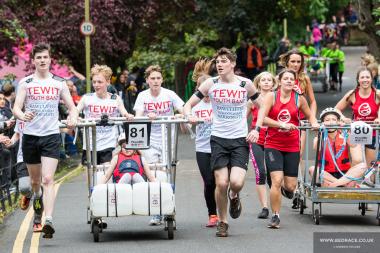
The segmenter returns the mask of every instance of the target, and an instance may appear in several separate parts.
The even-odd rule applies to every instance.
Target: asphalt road
[[[291,209],[291,200],[283,200],[281,215],[281,230],[271,230],[266,227],[268,220],[260,220],[256,218],[260,208],[256,195],[254,174],[251,167],[248,173],[246,183],[241,195],[242,199],[243,211],[241,217],[236,220],[230,219],[230,238],[215,238],[215,229],[204,227],[207,220],[207,212],[203,196],[203,184],[196,165],[193,141],[187,136],[181,135],[179,139],[179,149],[178,156],[180,161],[177,170],[176,198],[177,222],[177,229],[174,234],[174,240],[167,240],[167,234],[162,227],[148,227],[149,217],[139,216],[106,219],[109,227],[101,234],[99,243],[94,243],[90,228],[86,221],[87,196],[85,175],[82,174],[62,184],[58,190],[54,214],[54,224],[57,231],[52,240],[47,240],[37,235],[32,235],[31,224],[25,224],[26,212],[19,210],[6,219],[5,223],[0,229],[0,252],[41,252],[45,253],[92,252],[226,252],[313,252],[313,232],[380,232],[378,222],[375,217],[377,207],[369,205],[371,210],[365,216],[361,216],[357,205],[349,205],[327,204],[323,205],[323,214],[319,227],[312,222],[310,203],[302,216],[296,211]],[[347,58],[347,69],[344,80],[343,93],[354,86],[355,70],[360,64],[360,55],[364,52],[364,48],[346,48]],[[319,109],[334,105],[343,94],[329,91],[325,94],[317,93],[317,98]]]

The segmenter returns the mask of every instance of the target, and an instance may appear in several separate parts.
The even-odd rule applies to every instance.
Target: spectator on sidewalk
[[[314,43],[314,46],[318,54],[321,49],[321,46],[322,34],[319,28],[317,23],[316,22],[313,26],[312,34]]]
[[[4,133],[6,134],[4,135],[10,136],[12,135],[12,131],[6,131],[8,130],[12,130],[10,129],[14,126],[15,122],[12,118],[13,116],[11,109],[6,106],[6,98],[3,92],[1,90],[0,93],[0,131]]]
[[[78,95],[81,95],[85,93],[86,91],[86,79],[84,75],[75,70],[73,66],[69,66],[69,73],[73,75],[70,79],[74,84],[77,88]]]
[[[240,46],[237,48],[236,53],[237,57],[236,66],[236,70],[238,70],[238,69],[246,75],[247,75],[247,54],[248,48],[247,43],[244,39],[240,42]]]
[[[279,73],[283,68],[283,67],[279,62],[281,54],[282,55],[289,51],[290,47],[290,41],[286,38],[282,38],[275,52],[272,57],[273,61],[276,62],[276,72]]]
[[[15,90],[14,86],[10,83],[7,83],[2,86],[1,91],[2,91],[4,95],[6,100],[5,102],[5,106],[10,109],[12,108],[15,98]]]
[[[256,75],[260,73],[260,69],[262,68],[263,64],[262,56],[260,51],[258,47],[257,46],[256,40],[251,40],[251,41],[248,47],[247,54],[247,65],[246,63],[247,71],[247,75],[250,80],[253,80]]]

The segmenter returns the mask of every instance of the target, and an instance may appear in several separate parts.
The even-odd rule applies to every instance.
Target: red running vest
[[[348,148],[348,144],[344,142],[344,138],[341,134],[339,131],[337,135],[335,138],[335,140],[329,137],[329,140],[334,153],[335,154],[331,154],[329,149],[326,145],[325,158],[325,171],[331,173],[339,172],[338,171],[335,166],[333,161],[332,156],[339,152],[343,146],[345,146],[343,151],[341,155],[337,160],[336,158],[336,162],[342,172],[345,172],[349,170],[351,166],[350,164]],[[319,166],[321,166],[321,163],[322,151],[321,149],[318,156]]]
[[[351,105],[351,108],[353,113],[353,117],[354,121],[372,121],[376,119],[377,117],[378,112],[379,108],[379,104],[376,104],[376,93],[374,89],[372,89],[370,96],[367,98],[362,98],[359,93],[359,89],[355,91],[355,103]],[[375,136],[377,131],[373,131],[373,136]]]
[[[300,152],[300,143],[299,130],[295,130],[289,131],[278,128],[268,127],[267,134],[265,141],[264,148],[271,148],[285,152]],[[290,98],[288,102],[284,104],[280,101],[281,93],[279,89],[275,94],[275,102],[270,111],[268,117],[276,121],[287,123],[291,123],[299,127],[299,109],[296,103],[296,99],[299,99],[295,92],[292,92]]]
[[[118,155],[118,159],[117,164],[113,172],[113,178],[114,182],[118,183],[121,178],[125,173],[129,173],[132,176],[137,173],[141,175],[145,174],[144,173],[144,169],[142,164],[141,157],[139,154],[135,154],[131,156],[127,156],[121,152]]]
[[[257,119],[258,117],[258,113],[259,109],[254,106],[251,109],[252,120],[251,125],[251,129],[254,129],[256,126]],[[258,145],[264,146],[267,129],[268,128],[263,126],[260,131],[259,134],[259,138],[257,142]]]

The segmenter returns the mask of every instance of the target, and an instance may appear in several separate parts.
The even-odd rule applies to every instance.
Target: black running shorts
[[[284,176],[293,177],[297,177],[298,175],[298,170],[300,158],[300,153],[298,152],[285,152],[270,148],[266,148],[265,151],[265,161],[266,167],[269,172],[278,171],[283,171],[284,175]]]
[[[37,136],[24,134],[22,139],[22,143],[23,159],[25,163],[30,164],[41,164],[41,157],[47,157],[57,159],[60,157],[60,152],[61,138],[60,134],[55,134],[44,136]]]
[[[245,137],[233,139],[219,138],[221,137],[211,136],[210,140],[211,152],[211,166],[212,170],[216,170],[222,168],[229,167],[227,168],[237,167],[242,168],[246,170],[248,169],[249,151],[249,147]]]
[[[97,152],[97,165],[104,164],[102,163],[110,162],[112,159],[112,153],[114,149],[115,148],[109,148],[104,150],[98,151]],[[87,159],[86,154],[86,150],[83,150],[82,157],[82,165],[86,165]],[[91,157],[92,155],[92,150],[91,152]]]

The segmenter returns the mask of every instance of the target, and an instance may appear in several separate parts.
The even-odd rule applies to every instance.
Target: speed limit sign
[[[88,21],[88,22],[85,21],[81,23],[80,27],[80,31],[83,35],[88,36],[93,35],[95,31],[95,27],[92,23]]]

